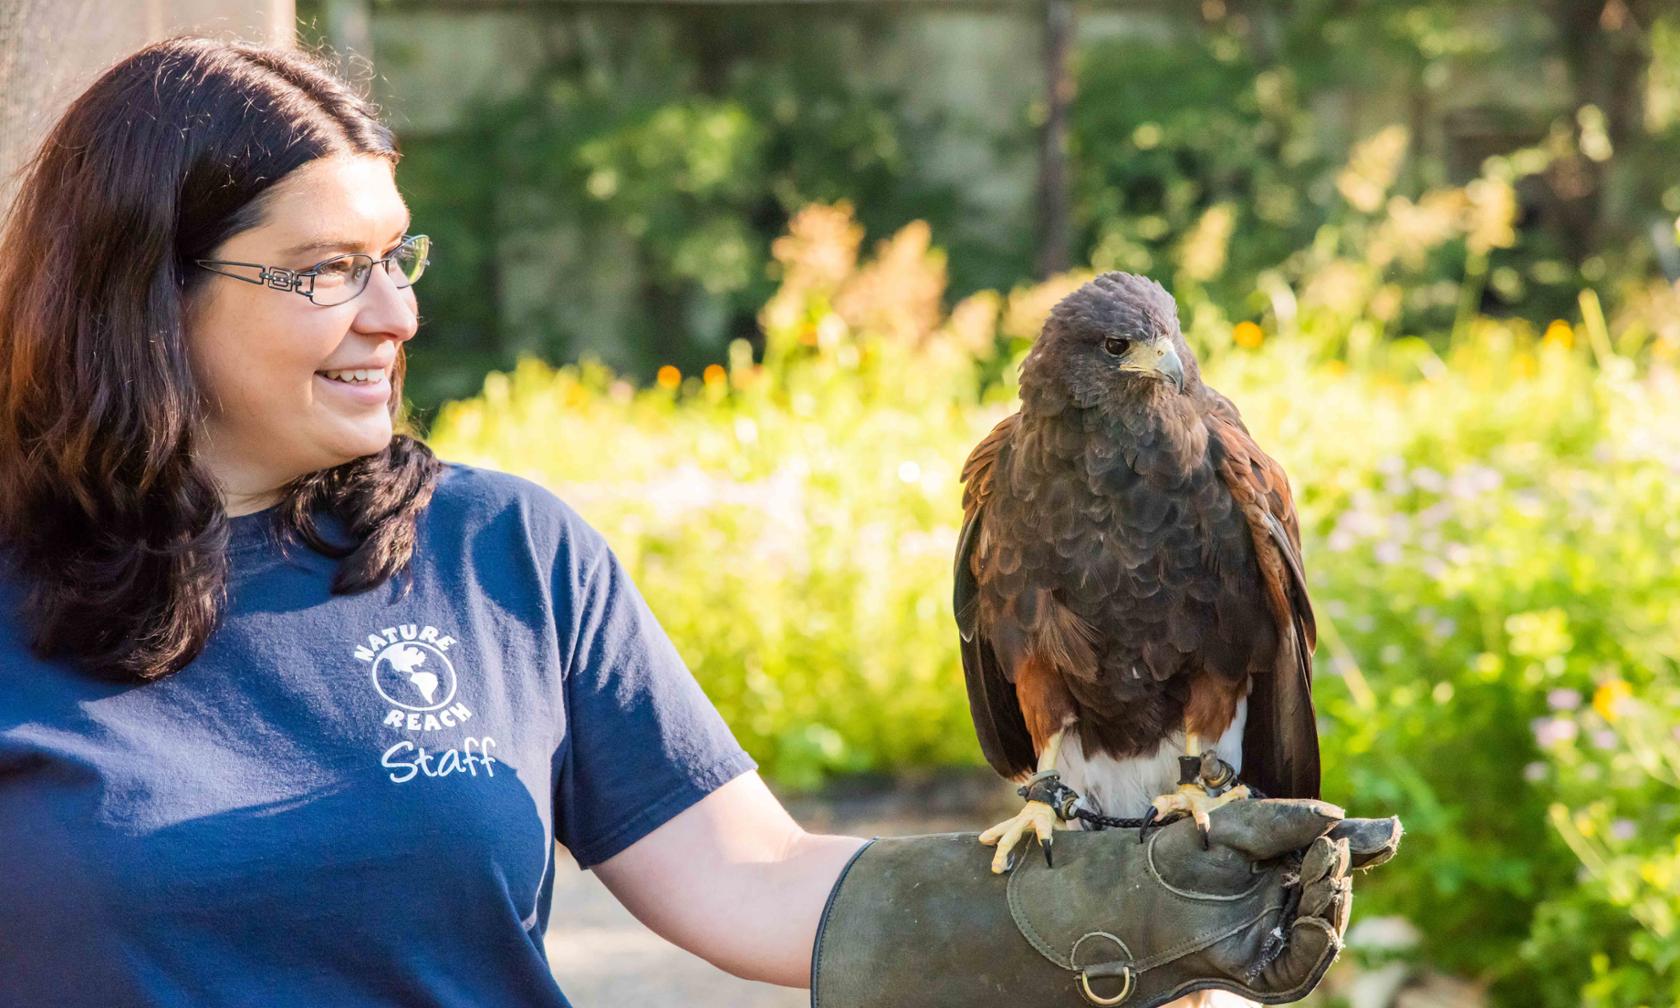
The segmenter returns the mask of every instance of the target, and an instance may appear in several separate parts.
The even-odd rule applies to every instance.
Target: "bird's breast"
[[[1069,731],[1064,739],[1058,765],[1063,781],[1084,798],[1087,806],[1102,815],[1132,818],[1143,815],[1155,797],[1172,792],[1179,781],[1178,757],[1184,754],[1185,734],[1180,730],[1169,731],[1158,746],[1135,756],[1117,757],[1104,752],[1086,753],[1077,730]],[[1218,755],[1240,773],[1247,706],[1246,697],[1237,702],[1234,718],[1213,746]]]
[[[1007,472],[988,506],[989,563],[1000,575],[991,582],[999,597],[1049,588],[1058,601],[1099,631],[1102,641],[1099,658],[1106,680],[1124,689],[1127,670],[1142,669],[1138,689],[1193,667],[1192,657],[1220,621],[1216,608],[1229,606],[1220,566],[1244,563],[1253,551],[1250,533],[1206,451],[1190,462],[1177,453],[1170,464],[1152,464],[1149,452],[1168,452],[1153,441],[1101,426],[1092,429],[1058,418],[1022,432],[1007,461]]]

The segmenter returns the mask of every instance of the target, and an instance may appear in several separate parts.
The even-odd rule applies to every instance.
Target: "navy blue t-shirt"
[[[267,511],[233,519],[228,610],[200,657],[178,673],[148,684],[114,684],[32,656],[18,620],[16,571],[0,567],[0,1006],[263,1006],[447,1008],[566,1005],[544,958],[556,839],[586,868],[610,857],[753,765],[697,685],[603,538],[549,491],[512,475],[450,463],[419,523],[411,593],[402,594],[403,575],[361,595],[330,594],[336,562],[293,540],[282,555]]]

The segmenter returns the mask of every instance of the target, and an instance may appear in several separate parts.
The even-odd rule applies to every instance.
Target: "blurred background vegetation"
[[[1548,0],[1542,3],[1229,0],[1177,3],[644,4],[325,0],[299,5],[320,39],[367,54],[406,155],[398,180],[438,251],[422,292],[424,335],[411,346],[410,392],[440,454],[541,480],[604,530],[733,729],[783,789],[812,788],[839,775],[978,763],[949,612],[962,460],[1014,401],[1016,366],[1051,304],[1097,269],[1144,271],[1170,287],[1204,369],[1293,476],[1322,633],[1316,688],[1330,797],[1362,813],[1399,813],[1411,832],[1402,856],[1362,883],[1360,919],[1385,920],[1356,948],[1366,992],[1419,961],[1463,979],[1455,1004],[1649,1006],[1680,1004],[1680,305],[1674,223],[1680,199],[1680,11],[1652,0]]]

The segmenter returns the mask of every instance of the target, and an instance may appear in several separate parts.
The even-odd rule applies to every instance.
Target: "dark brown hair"
[[[116,64],[69,107],[28,167],[0,243],[0,532],[13,573],[28,585],[20,615],[38,656],[70,658],[93,673],[148,681],[177,671],[199,655],[225,608],[229,526],[219,490],[193,451],[206,404],[194,382],[183,325],[189,296],[209,275],[188,265],[261,221],[265,193],[290,172],[319,157],[348,153],[399,158],[393,137],[372,106],[327,70],[297,52],[180,37],[150,46]],[[429,501],[442,466],[425,445],[404,432],[380,452],[293,481],[273,515],[278,526],[339,563],[331,588],[336,593],[367,591],[408,566],[418,516]],[[329,543],[314,524],[318,508],[343,519],[355,542]],[[406,429],[401,392],[406,360],[399,345],[390,409],[397,429]]]

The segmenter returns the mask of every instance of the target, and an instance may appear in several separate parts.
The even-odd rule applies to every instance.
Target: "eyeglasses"
[[[253,263],[209,260],[195,260],[195,264],[211,272],[246,282],[302,295],[318,306],[337,306],[352,300],[365,290],[375,266],[383,266],[399,288],[407,288],[420,278],[429,262],[430,240],[426,235],[407,236],[390,254],[378,259],[359,253],[336,256],[302,270],[292,270]],[[256,270],[255,276],[243,275],[229,269]]]

